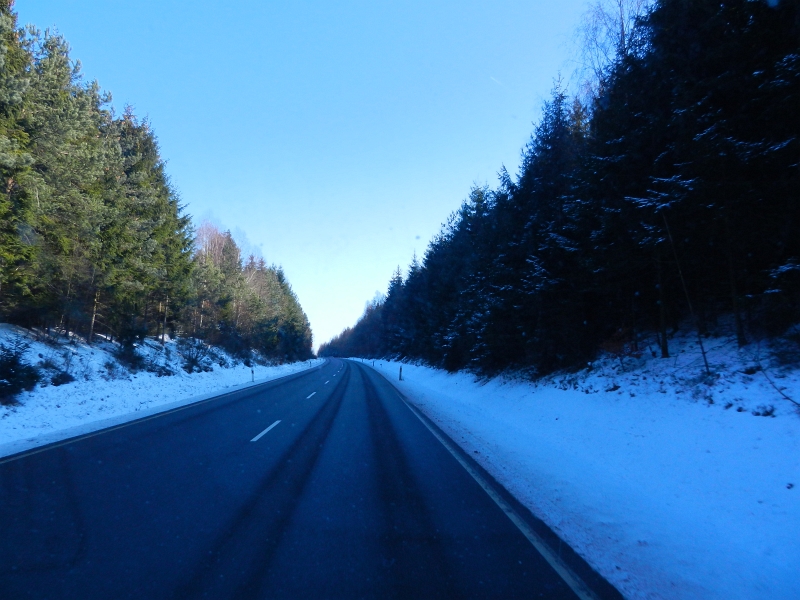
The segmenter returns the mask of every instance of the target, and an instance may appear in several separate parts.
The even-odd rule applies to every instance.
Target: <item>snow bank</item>
[[[739,351],[729,339],[706,339],[713,376],[706,376],[694,341],[685,338],[671,342],[678,358],[656,359],[647,350],[642,358],[602,359],[581,373],[551,377],[536,384],[499,378],[485,382],[465,373],[455,374],[403,363],[403,381],[398,381],[399,363],[376,361],[375,366],[514,495],[542,519],[629,598],[800,599],[800,414],[782,394],[800,400],[800,371],[796,364],[780,366],[780,352],[752,346]]]
[[[0,406],[0,456],[5,456],[38,446],[156,413],[242,387],[260,383],[307,369],[323,363],[321,359],[277,366],[254,365],[251,369],[222,352],[216,352],[212,371],[188,374],[181,368],[182,360],[175,341],[168,341],[164,347],[152,340],[136,349],[148,364],[174,371],[173,376],[160,376],[152,372],[129,373],[113,356],[114,345],[102,342],[89,346],[76,338],[47,343],[28,338],[31,346],[26,355],[29,363],[49,366],[43,371],[47,377],[33,391],[20,393],[17,406]],[[30,332],[4,324],[0,328],[0,341],[7,341],[16,335],[29,336]],[[55,386],[49,383],[55,374],[65,370],[77,379],[73,382]]]

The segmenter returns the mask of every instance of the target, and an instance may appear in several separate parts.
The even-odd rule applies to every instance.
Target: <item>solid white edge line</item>
[[[312,392],[309,396],[308,395],[306,399],[310,399],[312,397],[316,394],[316,390],[315,392]]]
[[[549,546],[520,516],[514,508],[504,500],[489,482],[464,459],[451,443],[430,426],[414,407],[401,396],[403,401],[413,413],[443,445],[465,469],[494,501],[555,571],[581,600],[599,600],[598,596],[555,554]]]
[[[254,442],[258,441],[262,436],[263,436],[276,426],[282,421],[278,420],[264,430],[251,440],[249,441]]]

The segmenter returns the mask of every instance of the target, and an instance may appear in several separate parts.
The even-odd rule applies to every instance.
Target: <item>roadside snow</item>
[[[136,350],[151,363],[169,368],[175,375],[163,376],[144,371],[133,374],[126,371],[112,356],[113,344],[101,343],[89,346],[77,339],[48,343],[27,339],[32,344],[26,355],[29,363],[52,365],[52,370],[44,369],[47,379],[30,392],[20,393],[17,406],[0,406],[0,457],[142,417],[243,387],[264,382],[317,366],[325,361],[321,359],[277,366],[253,365],[252,370],[221,352],[216,353],[213,371],[189,374],[181,368],[182,360],[174,341],[168,341],[163,350],[159,343],[150,340]],[[15,335],[29,336],[30,332],[3,323],[0,327],[0,341],[8,342]],[[58,370],[68,370],[77,381],[57,386],[46,383]]]
[[[627,597],[647,599],[800,599],[800,413],[777,390],[796,400],[800,398],[800,370],[796,364],[780,366],[781,353],[753,346],[740,350],[727,339],[706,339],[714,377],[704,377],[701,358],[690,338],[670,342],[677,358],[627,357],[624,365],[608,356],[578,374],[554,376],[536,384],[499,378],[483,382],[468,374],[456,374],[403,363],[403,381],[398,381],[400,362],[375,361],[375,366],[526,506],[554,530]]]

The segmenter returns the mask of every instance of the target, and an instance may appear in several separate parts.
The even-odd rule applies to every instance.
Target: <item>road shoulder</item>
[[[4,462],[8,459],[56,444],[102,431],[178,410],[199,403],[276,381],[297,376],[322,367],[328,361],[313,361],[306,366],[302,363],[294,363],[298,367],[287,373],[285,368],[275,369],[274,373],[247,383],[215,387],[210,391],[202,394],[189,396],[172,402],[166,401],[159,403],[154,403],[147,407],[104,418],[88,418],[85,422],[75,425],[56,427],[42,431],[31,429],[31,435],[0,443],[0,462]],[[82,385],[92,386],[91,382]],[[22,405],[18,410],[25,410]]]

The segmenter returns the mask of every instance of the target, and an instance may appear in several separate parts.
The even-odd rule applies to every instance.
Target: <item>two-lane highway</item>
[[[567,598],[618,597],[611,587],[590,577],[592,589],[544,548],[517,513],[492,490],[494,485],[437,430],[411,409],[384,378],[358,362],[330,360],[322,367],[143,420],[0,461],[0,598]]]

